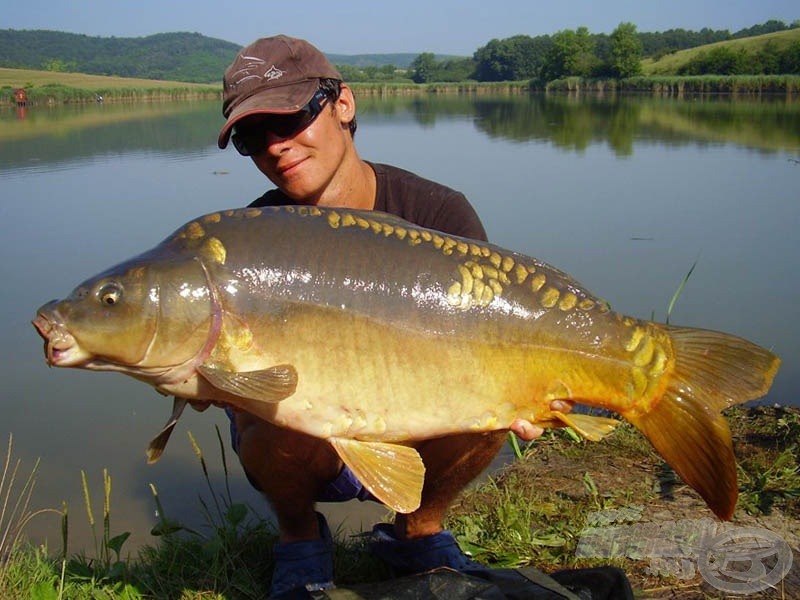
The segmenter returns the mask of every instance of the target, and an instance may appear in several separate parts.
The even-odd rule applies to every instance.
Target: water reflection
[[[421,126],[432,126],[438,117],[451,118],[458,116],[474,119],[477,127],[491,137],[520,142],[548,141],[565,150],[583,151],[592,143],[606,142],[620,156],[632,155],[635,139],[657,140],[666,145],[731,143],[765,151],[796,151],[800,146],[800,101],[791,97],[770,97],[762,99],[733,99],[728,96],[699,96],[688,98],[620,95],[613,96],[552,94],[522,95],[499,98],[429,95],[390,102],[368,98],[360,100],[360,109],[383,115],[396,115],[407,110]]]
[[[497,97],[428,94],[387,98],[364,96],[358,98],[361,119],[411,123],[432,128],[439,119],[466,118],[489,137],[517,142],[546,141],[560,149],[582,152],[595,143],[607,143],[619,157],[632,155],[636,139],[645,139],[672,146],[730,143],[766,152],[797,151],[800,146],[800,102],[789,98],[737,99],[721,96],[700,96],[687,99],[648,96],[524,95]],[[24,168],[50,168],[56,164],[108,153],[141,151],[180,153],[190,157],[214,140],[222,121],[218,103],[212,102],[122,105],[106,104],[57,107],[38,107],[21,119],[16,107],[0,113],[0,172]]]
[[[174,154],[189,159],[208,146],[210,140],[215,139],[221,118],[218,104],[206,102],[192,103],[126,104],[98,104],[58,107],[37,107],[29,109],[25,119],[20,121],[12,110],[2,114],[0,121],[0,173],[23,169],[46,170],[61,168],[70,163],[79,163],[91,157],[142,151]]]
[[[430,95],[386,98],[359,96],[358,146],[365,159],[395,164],[463,190],[479,211],[492,241],[554,263],[628,315],[663,318],[666,304],[693,261],[700,262],[677,307],[672,322],[731,331],[774,349],[785,361],[768,401],[797,404],[796,389],[800,382],[800,337],[795,316],[800,298],[797,188],[800,153],[800,102],[632,97],[511,96],[507,97]],[[150,468],[144,465],[143,450],[169,414],[170,402],[142,384],[122,376],[45,368],[40,341],[29,323],[35,308],[58,294],[62,296],[84,278],[158,243],[179,225],[202,213],[246,204],[269,186],[249,160],[215,146],[221,118],[218,102],[32,107],[21,121],[13,107],[0,112],[0,278],[3,282],[0,409],[4,416],[0,439],[13,431],[18,455],[29,465],[37,456],[43,458],[37,496],[41,505],[58,507],[67,499],[74,517],[72,550],[93,545],[82,521],[80,471],[84,468],[97,495],[102,468],[108,467],[114,480],[113,532],[133,531],[130,547],[153,541],[147,533],[155,521],[148,483],[155,482],[170,517],[200,527],[197,497],[205,485],[185,430],[194,432],[212,466],[212,479],[221,482],[215,424],[225,437],[227,422],[219,410],[185,414],[162,461]],[[235,497],[267,512],[228,452]],[[369,525],[382,511],[348,513],[330,505],[325,512],[347,514],[352,526]],[[31,531],[58,548],[58,523],[37,524]]]

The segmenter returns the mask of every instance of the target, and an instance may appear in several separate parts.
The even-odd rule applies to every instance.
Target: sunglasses
[[[234,125],[231,141],[238,152],[245,157],[257,154],[266,148],[266,138],[269,133],[280,138],[289,138],[296,135],[311,125],[321,112],[329,96],[327,91],[319,89],[310,100],[307,105],[298,111],[290,114],[272,114],[256,123],[239,129]]]

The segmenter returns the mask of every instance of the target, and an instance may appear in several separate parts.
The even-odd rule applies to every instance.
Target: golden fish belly
[[[229,353],[224,359],[236,370],[249,370],[279,364],[292,364],[298,369],[298,388],[293,396],[274,404],[245,401],[239,406],[277,424],[323,438],[340,437],[369,440],[396,441],[425,439],[452,433],[507,429],[517,417],[540,423],[551,421],[550,402],[556,399],[571,399],[616,410],[625,410],[651,390],[654,377],[634,365],[635,356],[616,341],[634,336],[639,322],[621,322],[611,312],[604,328],[617,327],[619,335],[604,334],[606,345],[555,345],[544,331],[540,341],[535,336],[527,343],[504,343],[489,330],[474,330],[470,336],[429,334],[419,329],[401,328],[344,311],[307,307],[297,311],[278,328],[274,322],[262,322],[263,336],[254,331],[256,343],[244,353]],[[582,336],[594,340],[599,336]]]

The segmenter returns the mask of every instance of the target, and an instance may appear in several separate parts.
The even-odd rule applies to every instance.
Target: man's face
[[[353,140],[347,126],[354,111],[352,92],[344,85],[338,100],[327,100],[318,117],[307,127],[292,137],[281,137],[273,133],[266,133],[263,150],[250,156],[254,163],[274,184],[295,201],[305,204],[317,204],[323,199],[323,195],[337,175],[348,151],[353,148]]]

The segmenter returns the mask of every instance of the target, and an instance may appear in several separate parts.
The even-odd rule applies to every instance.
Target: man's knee
[[[326,485],[338,475],[341,465],[337,455],[326,441],[295,431],[284,429],[246,414],[237,413],[235,421],[238,443],[238,454],[248,480],[271,500],[277,496],[282,496],[314,499]]]

